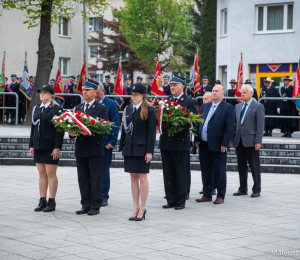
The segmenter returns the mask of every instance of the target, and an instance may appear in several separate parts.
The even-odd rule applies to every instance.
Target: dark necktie
[[[44,105],[41,110],[41,113],[43,113],[45,109]]]
[[[86,104],[86,108],[85,110],[86,112],[89,108],[89,104]]]
[[[175,102],[179,101],[178,100],[178,98],[175,98]]]
[[[133,111],[133,115],[137,110],[137,109],[138,108],[134,107]]]
[[[242,123],[242,119],[244,115],[246,108],[248,104],[246,102],[241,112],[241,116],[240,119]]]

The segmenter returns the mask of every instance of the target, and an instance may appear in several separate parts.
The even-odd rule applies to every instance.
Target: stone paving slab
[[[248,259],[300,259],[300,240],[299,225],[300,205],[297,192],[300,183],[299,176],[290,174],[285,175],[268,173],[262,175],[262,192],[260,198],[250,198],[250,196],[235,197],[231,195],[237,190],[239,181],[237,172],[228,172],[227,194],[223,205],[215,205],[211,202],[200,204],[195,202],[195,198],[200,198],[201,182],[201,172],[192,170],[192,182],[191,197],[186,204],[186,209],[179,211],[162,209],[161,205],[165,204],[162,170],[151,170],[149,176],[150,189],[147,207],[146,220],[141,222],[127,221],[132,212],[132,202],[129,175],[119,168],[111,169],[111,189],[108,207],[101,208],[101,213],[96,216],[77,216],[74,212],[80,208],[80,196],[77,182],[76,167],[58,167],[59,186],[56,200],[57,204],[56,211],[51,213],[33,212],[38,203],[38,172],[35,166],[0,166],[1,209],[0,214],[0,259],[61,259],[65,260],[90,259],[156,259],[219,259],[223,260]],[[253,183],[249,177],[249,191]],[[285,257],[278,255],[283,252],[288,255]]]

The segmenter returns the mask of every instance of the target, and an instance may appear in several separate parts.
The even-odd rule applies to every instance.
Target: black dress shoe
[[[283,137],[288,137],[288,133],[287,132],[283,135],[281,136]]]
[[[268,136],[272,137],[272,132],[270,131],[268,135]]]
[[[237,192],[232,195],[235,196],[239,196],[244,195],[248,195],[248,193],[246,192],[237,191]]]
[[[185,205],[181,204],[177,204],[175,207],[175,210],[180,210],[185,208]]]
[[[76,214],[80,215],[81,214],[87,214],[88,213],[90,209],[85,209],[83,208],[81,209],[77,211],[76,210]]]
[[[166,209],[171,208],[173,208],[177,205],[165,204],[167,205],[163,205],[162,208]]]
[[[252,192],[251,197],[260,197],[260,193],[253,193]]]
[[[198,193],[200,194],[204,194],[204,191],[203,190]]]
[[[147,209],[145,209],[142,217],[140,218],[135,217],[135,219],[133,220],[138,221],[142,221],[144,219],[145,221],[145,216],[147,211],[145,210]]]
[[[36,207],[34,211],[39,212],[39,211],[43,211],[48,205],[47,202],[46,197],[41,197],[39,201],[39,204],[37,208]]]
[[[42,211],[44,212],[50,212],[55,211],[56,205],[55,198],[49,198],[48,202],[48,206]]]
[[[188,200],[190,197],[188,193],[186,196],[186,200]]]
[[[212,194],[212,195],[216,195],[216,189],[213,189]]]
[[[262,135],[265,136],[269,136],[268,132],[266,132]]]
[[[107,206],[108,204],[108,198],[102,198],[102,204],[100,205],[104,206]]]
[[[292,133],[288,133],[287,137],[290,138],[292,137],[291,134]]]
[[[100,213],[100,211],[96,209],[90,209],[87,214],[90,215],[96,215]]]

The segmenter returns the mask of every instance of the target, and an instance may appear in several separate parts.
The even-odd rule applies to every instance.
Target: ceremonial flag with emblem
[[[296,76],[294,82],[293,94],[292,97],[295,98],[300,97],[300,75],[299,70],[300,60],[299,60],[297,69],[296,74]],[[295,102],[297,110],[299,111],[299,116],[300,114],[300,100],[296,100],[293,102]]]
[[[27,52],[25,52],[25,61],[23,73],[22,78],[22,82],[20,86],[20,90],[29,101],[31,100],[32,94],[32,87],[34,86],[30,85],[28,70],[27,59]]]
[[[63,93],[62,83],[61,74],[61,70],[59,66],[58,69],[57,74],[54,87],[54,94],[57,94]],[[55,98],[54,98],[57,103],[61,106],[63,106],[65,102],[65,100],[64,96],[58,96],[56,95]]]
[[[193,88],[192,90],[194,94],[196,91],[200,90],[200,94],[201,92],[201,88],[199,76],[198,59],[198,52],[195,56],[194,63],[193,79],[192,80]]]
[[[4,92],[5,90],[5,51],[4,54],[2,64],[2,68],[0,78],[0,92]]]
[[[84,83],[86,80],[86,62],[84,62],[81,70],[79,81],[76,87],[76,92],[80,93],[81,95],[82,93],[82,87]]]
[[[123,95],[122,78],[121,63],[119,63],[119,65],[118,69],[116,82],[113,92],[113,94],[118,95]],[[120,109],[123,104],[123,97],[116,97],[115,100],[116,104],[117,102],[118,105]]]
[[[161,72],[159,64],[158,60],[155,73],[154,78],[151,89],[151,93],[154,95],[163,96],[165,95],[164,90],[162,86],[162,79]]]
[[[239,63],[237,78],[235,92],[235,97],[241,97],[241,93],[240,90],[243,83],[243,68],[242,53],[241,55],[241,61]],[[241,99],[237,99],[237,100],[239,103],[243,101]]]

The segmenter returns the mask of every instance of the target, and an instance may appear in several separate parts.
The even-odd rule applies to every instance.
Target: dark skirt
[[[149,173],[150,166],[150,162],[148,163],[146,163],[145,156],[124,156],[124,166],[125,172],[134,173]]]
[[[53,160],[53,156],[51,156],[53,150],[34,150],[34,162],[36,163],[47,164],[51,164],[58,165],[59,159],[55,160]]]

